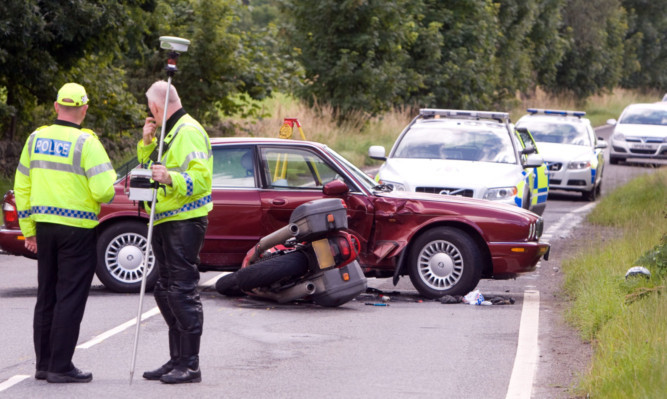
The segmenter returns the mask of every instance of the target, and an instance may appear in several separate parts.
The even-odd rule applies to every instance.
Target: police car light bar
[[[533,114],[555,115],[562,116],[575,116],[580,118],[586,115],[586,112],[582,111],[578,111],[556,110],[544,109],[528,108],[526,112]]]
[[[444,117],[453,117],[451,118],[460,117],[482,119],[491,119],[498,120],[502,122],[506,122],[509,121],[509,113],[505,112],[470,111],[466,110],[437,109],[423,108],[425,109],[420,109],[420,116],[425,117],[431,117],[435,116]]]

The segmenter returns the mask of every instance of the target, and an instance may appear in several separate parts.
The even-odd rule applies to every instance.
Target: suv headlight
[[[625,141],[625,137],[623,133],[617,132],[619,133],[614,133],[612,136],[612,140],[617,141]]]
[[[396,191],[407,191],[405,185],[400,183],[395,182],[382,179],[380,179],[380,182],[384,184],[391,185],[393,186],[393,190]]]
[[[510,198],[515,196],[518,192],[517,187],[513,186],[511,187],[501,187],[488,189],[484,195],[483,199],[492,200],[500,200]]]
[[[573,162],[570,162],[568,165],[568,169],[585,169],[590,167],[591,165],[590,161],[577,161]]]

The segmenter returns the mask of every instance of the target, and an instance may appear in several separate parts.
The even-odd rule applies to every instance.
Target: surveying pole
[[[180,52],[187,52],[190,41],[182,38],[167,36],[163,36],[159,38],[162,49],[170,50],[166,68],[168,78],[168,82],[164,106],[163,119],[162,123],[158,149],[158,155],[156,164],[160,164],[162,157],[163,145],[165,134],[167,115],[167,109],[169,102],[169,95],[172,78],[177,70],[176,63]],[[143,270],[137,315],[133,350],[129,384],[132,384],[135,367],[143,304],[146,286],[146,278],[148,274],[148,261],[151,250],[151,245],[157,195],[157,189],[153,188],[151,207],[148,226],[146,250],[142,262],[141,270]]]

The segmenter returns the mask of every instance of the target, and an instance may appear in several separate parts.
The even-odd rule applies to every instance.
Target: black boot
[[[172,371],[178,363],[180,359],[180,334],[176,328],[170,328],[169,333],[169,340],[170,360],[166,363],[155,370],[147,371],[143,373],[143,378],[150,380],[158,380],[164,375]]]
[[[186,383],[201,382],[201,372],[199,368],[199,358],[198,356],[200,344],[200,334],[181,334],[180,348],[181,350],[181,358],[178,364],[171,371],[160,378],[163,383],[172,384]]]

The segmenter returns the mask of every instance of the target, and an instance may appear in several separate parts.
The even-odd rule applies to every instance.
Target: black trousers
[[[71,371],[74,367],[72,359],[78,339],[82,319],[96,265],[96,230],[49,223],[36,223],[36,237],[38,249],[38,287],[33,326],[33,333],[37,370],[61,373]]]
[[[203,327],[203,311],[199,293],[197,288],[200,275],[197,267],[199,263],[199,253],[203,245],[205,233],[208,223],[207,216],[179,221],[166,222],[155,226],[153,234],[152,245],[159,273],[159,277],[154,290],[156,302],[169,329],[170,345],[172,360],[183,364],[192,363],[194,369],[198,361],[199,341]],[[173,359],[176,355],[181,359]]]

